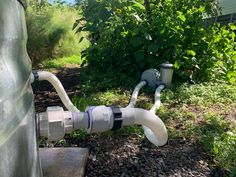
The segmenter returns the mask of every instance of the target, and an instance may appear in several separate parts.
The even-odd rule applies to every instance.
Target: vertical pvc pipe
[[[149,110],[155,114],[157,109],[160,107],[161,103],[160,96],[160,92],[166,87],[163,85],[159,85],[161,86],[158,86],[155,92],[155,102],[153,106],[153,107]]]
[[[133,108],[135,106],[139,92],[143,86],[144,86],[148,83],[145,81],[141,81],[135,88],[132,94],[129,105],[127,107]]]

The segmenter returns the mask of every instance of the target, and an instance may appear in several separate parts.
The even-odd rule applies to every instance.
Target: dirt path
[[[140,142],[138,135],[115,135],[109,138],[104,138],[100,136],[92,135],[82,141],[70,137],[65,139],[63,145],[55,144],[52,146],[69,146],[88,147],[90,150],[90,155],[86,170],[86,177],[112,177],[110,176],[119,177],[166,177],[164,176],[173,177],[208,177],[213,176],[218,177],[223,176],[220,170],[214,169],[212,161],[210,157],[204,153],[200,145],[190,139],[170,139],[167,145],[158,148],[154,147],[147,141]],[[36,111],[39,112],[45,111],[47,106],[63,106],[59,98],[51,86],[46,82],[34,84],[35,99]],[[75,87],[79,82],[80,67],[68,68],[55,72],[69,94],[69,96],[79,92]]]

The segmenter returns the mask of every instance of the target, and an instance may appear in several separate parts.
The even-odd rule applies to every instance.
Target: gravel
[[[200,176],[198,177],[214,176],[212,167],[211,166],[212,162],[209,156],[205,154],[200,146],[190,140],[182,141],[184,140],[169,140],[169,143],[163,147],[155,147],[146,140],[140,142],[138,135],[133,134],[128,136],[116,135],[110,138],[94,137],[90,137],[87,139],[82,141],[76,140],[67,140],[68,145],[76,144],[76,146],[83,147],[89,147],[90,151],[90,154],[86,170],[86,176],[89,177],[99,176],[104,177],[112,176],[135,177],[148,176],[153,177],[158,176],[163,177],[167,176],[172,177],[186,176],[184,177]]]

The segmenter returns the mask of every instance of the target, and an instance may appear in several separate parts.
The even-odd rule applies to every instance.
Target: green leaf
[[[145,55],[144,51],[138,51],[134,53],[134,55],[136,59],[136,61],[140,63],[141,62],[144,60]]]
[[[148,52],[150,52],[154,53],[158,52],[159,46],[156,44],[152,44],[148,45],[148,50],[147,48]]]
[[[218,146],[217,148],[215,145],[213,149],[214,153],[214,154],[218,154],[219,152]]]
[[[228,74],[227,72],[227,77],[230,83],[235,84],[236,80],[236,72],[229,72]]]
[[[186,17],[185,16],[182,12],[178,11],[177,10],[178,16],[177,16],[181,21],[185,22],[186,21]]]
[[[199,12],[203,13],[205,11],[205,7],[203,6],[202,6],[198,9],[199,11]]]
[[[193,50],[187,50],[187,54],[193,56],[197,55],[195,54],[197,53]]]
[[[229,24],[230,29],[234,31],[235,29],[236,31],[236,26],[233,24]]]
[[[165,29],[162,29],[160,32],[160,34],[164,34],[165,33]]]
[[[152,39],[152,38],[150,34],[146,33],[145,34],[145,39],[149,40],[150,42]]]
[[[181,67],[181,62],[179,61],[175,61],[174,66],[174,68],[179,69],[180,65]]]
[[[134,37],[130,39],[130,42],[133,47],[138,47],[142,45],[143,43],[143,41],[141,37]]]
[[[145,10],[145,6],[140,3],[136,1],[133,1],[134,5],[135,6],[142,10]]]
[[[140,15],[134,14],[133,15],[138,22],[142,22],[143,20],[138,16]]]

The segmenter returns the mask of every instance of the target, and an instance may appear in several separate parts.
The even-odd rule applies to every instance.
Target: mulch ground
[[[169,139],[168,144],[162,147],[154,147],[147,141],[140,142],[139,136],[134,134],[132,135],[116,135],[106,138],[100,136],[92,135],[83,140],[79,140],[67,137],[63,146],[82,147],[89,148],[90,154],[86,169],[85,176],[90,177],[167,177],[211,177],[220,177],[225,175],[221,171],[214,167],[214,163],[209,155],[205,154],[201,146],[191,139]],[[63,106],[55,91],[48,82],[44,82],[33,84],[35,99],[36,112],[44,112],[48,106]],[[75,87],[79,82],[80,67],[70,68],[54,71],[64,86],[67,92],[71,96],[79,92]],[[61,145],[55,144],[52,146],[59,146]]]

